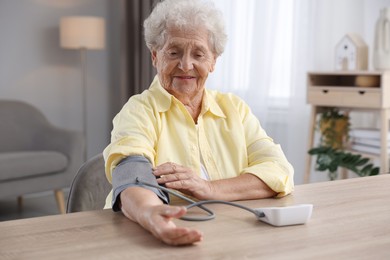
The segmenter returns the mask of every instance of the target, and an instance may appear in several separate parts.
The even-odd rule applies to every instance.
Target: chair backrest
[[[36,107],[22,101],[6,100],[0,100],[0,152],[6,152],[24,150],[30,150],[35,144],[37,135],[42,133],[47,126],[50,125],[47,119]]]
[[[105,175],[104,164],[104,160],[102,154],[98,154],[84,163],[78,172],[72,183],[69,195],[67,206],[67,213],[85,211],[103,209],[105,202],[106,197],[112,188],[111,184],[107,180]]]

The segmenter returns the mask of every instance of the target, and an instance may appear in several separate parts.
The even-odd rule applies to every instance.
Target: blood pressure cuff
[[[117,165],[113,171],[112,176],[113,197],[112,204],[112,209],[115,211],[120,211],[120,193],[124,190],[129,187],[142,187],[146,189],[150,190],[156,194],[165,204],[169,204],[169,196],[164,192],[156,188],[145,186],[140,184],[136,182],[137,177],[140,181],[147,183],[158,185],[156,178],[152,172],[152,165],[145,157],[141,156],[131,156],[124,159]]]

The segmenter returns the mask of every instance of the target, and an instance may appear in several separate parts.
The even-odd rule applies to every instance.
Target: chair
[[[0,100],[0,197],[17,196],[20,202],[23,195],[31,193],[54,190],[58,206],[61,213],[65,213],[65,203],[62,189],[69,186],[77,170],[82,163],[83,159],[84,140],[81,133],[56,127],[50,124],[46,118],[37,108],[22,101]]]
[[[103,209],[105,203],[106,197],[111,190],[113,186],[107,181],[104,168],[104,160],[102,154],[100,153],[87,161],[79,170],[76,176],[73,181],[70,191],[67,207],[67,213]]]

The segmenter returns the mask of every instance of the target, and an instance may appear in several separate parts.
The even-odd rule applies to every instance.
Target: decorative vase
[[[380,15],[376,23],[374,43],[373,62],[374,68],[378,70],[390,69],[390,8],[384,8],[380,10]]]

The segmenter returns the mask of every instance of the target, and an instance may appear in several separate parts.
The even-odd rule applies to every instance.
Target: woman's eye
[[[198,58],[203,58],[205,56],[204,53],[195,53],[195,57]]]

